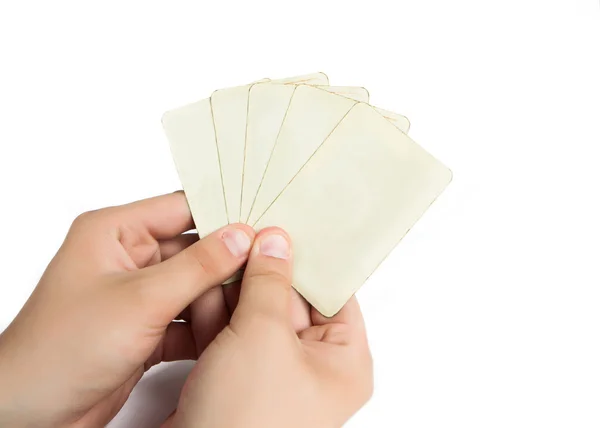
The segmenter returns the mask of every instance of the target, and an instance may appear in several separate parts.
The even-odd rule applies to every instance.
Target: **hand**
[[[279,229],[269,228],[259,233],[253,246],[243,280],[239,301],[230,322],[202,354],[184,386],[177,411],[167,425],[173,427],[281,428],[340,427],[368,400],[372,392],[372,363],[362,318],[358,304],[354,298],[335,316],[329,319],[303,305],[291,289],[292,256],[287,235]]]
[[[236,272],[246,260],[254,235],[253,229],[243,225],[231,225],[195,243],[197,236],[182,233],[194,227],[183,193],[177,193],[84,214],[74,222],[65,241],[21,312],[0,338],[0,426],[68,427],[103,426],[119,411],[145,370],[161,361],[194,359],[229,320],[221,287],[210,290]],[[172,322],[182,313],[193,323]]]

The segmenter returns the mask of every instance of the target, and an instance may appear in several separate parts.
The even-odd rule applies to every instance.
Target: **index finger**
[[[120,206],[114,208],[116,217],[120,224],[126,224],[141,225],[156,239],[169,239],[181,234],[194,228],[194,224],[187,200],[182,190],[177,192],[147,199]]]
[[[343,307],[337,314],[332,317],[325,317],[314,308],[311,309],[311,319],[314,326],[330,324],[341,324],[348,325],[352,331],[363,333],[365,330],[365,325],[361,310],[357,300],[354,295]]]

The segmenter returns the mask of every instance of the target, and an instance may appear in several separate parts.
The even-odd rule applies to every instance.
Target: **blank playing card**
[[[250,210],[266,168],[293,94],[297,87],[295,86],[275,84],[271,83],[267,84],[254,84],[250,89],[248,104],[246,136],[244,155],[244,165],[242,179],[240,221],[244,222],[248,220]],[[318,86],[319,89],[338,94],[357,101],[368,102],[369,96],[368,91],[362,87],[328,86]]]
[[[217,90],[211,95],[210,102],[212,110],[217,147],[222,180],[223,191],[225,198],[225,208],[229,224],[239,221],[241,197],[242,173],[244,162],[244,151],[249,90],[252,85],[235,87]],[[298,83],[318,85],[328,85],[328,77],[322,73],[314,73],[314,74],[298,76],[282,79],[274,80],[270,82],[285,84]]]
[[[407,117],[390,111],[374,107],[373,107],[376,111],[400,130],[405,133],[408,134],[410,127],[410,122]]]
[[[257,191],[254,202],[251,207],[248,219],[249,224],[254,223],[295,174],[322,143],[357,101],[310,86],[298,86],[294,91],[282,125],[279,132],[265,171]]]
[[[169,142],[172,154],[199,236],[203,237],[228,223],[220,165],[210,99],[205,99],[200,101],[166,112],[162,119],[163,126]],[[295,77],[296,81],[318,84],[327,84],[328,78],[322,73]],[[266,82],[270,79],[263,79],[257,82]],[[281,82],[287,83],[289,79],[282,79]],[[244,122],[246,108],[244,105]]]
[[[369,93],[367,89],[363,87],[353,86],[323,86],[311,85],[320,89],[353,99],[357,101],[368,103],[369,101]]]
[[[314,87],[299,87],[293,91],[288,109],[285,115],[285,120],[277,134],[276,143],[268,143],[274,134],[274,125],[283,113],[276,114],[272,109],[277,105],[277,109],[286,102],[288,95],[284,91],[265,84],[254,85],[262,91],[251,98],[246,146],[246,163],[244,177],[244,186],[242,206],[242,220],[246,219],[250,225],[263,213],[283,188],[309,159],[333,129],[337,126],[344,116],[356,102],[333,93],[328,93]],[[368,106],[376,111],[403,132],[408,132],[410,124],[406,117],[381,109]],[[245,216],[248,209],[249,215]]]
[[[186,195],[198,234],[202,237],[227,224],[228,220],[226,212],[219,158],[217,147],[210,99],[206,99],[166,112],[163,116],[162,121],[163,127],[169,141],[171,151],[179,177]],[[269,79],[261,79],[256,83],[269,81]]]
[[[294,243],[294,287],[325,316],[333,316],[358,289],[437,197],[451,180],[451,172],[370,106],[358,103],[352,108],[341,122],[271,205],[254,226],[258,230],[271,226],[279,226],[286,230]],[[319,112],[331,106],[311,104]]]
[[[225,208],[221,177],[210,104],[210,100],[206,99],[168,112],[163,115],[162,121],[165,132],[169,141],[173,158],[188,201],[198,234],[201,238],[228,223]]]

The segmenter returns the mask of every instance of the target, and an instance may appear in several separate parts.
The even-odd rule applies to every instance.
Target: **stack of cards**
[[[277,80],[264,79],[247,85],[217,90],[209,98],[165,113],[163,123],[179,175],[200,238],[230,223],[246,223],[258,230],[271,226],[280,226],[288,232],[294,244],[294,270],[293,285],[304,298],[325,316],[333,316],[359,288],[443,190],[451,180],[451,171],[408,137],[409,121],[403,116],[371,106],[368,91],[363,87],[330,86],[326,74],[317,73]]]

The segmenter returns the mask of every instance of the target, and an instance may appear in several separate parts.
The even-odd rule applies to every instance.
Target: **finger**
[[[341,345],[356,345],[360,349],[368,348],[364,323],[362,315],[356,298],[352,297],[340,311],[335,316],[328,318],[319,313],[316,309],[311,308],[311,317],[313,326],[300,332],[299,339],[307,341],[316,341],[320,342],[325,341],[329,343]]]
[[[154,351],[145,363],[144,369],[147,370],[153,366],[162,362],[167,362],[183,360],[194,360],[198,357],[191,325],[183,322],[171,322],[168,326],[163,337]]]
[[[296,334],[312,326],[311,313],[311,308],[307,301],[293,288],[291,291],[291,313],[292,325]]]
[[[198,241],[198,235],[194,233],[190,233],[188,234],[183,234],[171,239],[165,240],[160,241],[159,244],[161,259],[163,261],[168,259],[174,256]]]
[[[235,273],[245,262],[254,238],[254,232],[252,228],[246,225],[237,224],[225,227],[211,234],[164,262],[137,272],[138,287],[142,288],[139,292],[148,302],[150,307],[160,309],[163,316],[162,320],[172,320],[203,293],[224,281]]]
[[[191,322],[191,311],[189,306],[188,306],[178,315],[175,318],[175,320],[182,320],[187,322]]]
[[[195,351],[194,340],[192,332],[191,325],[187,323],[171,323],[167,328],[165,335],[162,342],[162,355],[160,355],[160,362],[168,362],[184,360],[192,360],[197,359],[198,355]]]
[[[163,423],[160,427],[161,428],[172,428],[173,426],[174,419],[176,412],[177,411],[173,411],[170,415]]]
[[[193,244],[198,241],[198,234],[183,234],[171,239],[161,241],[157,243],[152,237],[146,236],[146,242],[144,242],[144,236],[139,236],[122,233],[120,237],[121,244],[137,268],[141,268],[151,266],[159,263],[172,257]]]
[[[239,300],[240,293],[241,287],[241,281],[237,281],[235,282],[223,285],[222,288],[224,296],[227,309],[230,317],[234,312],[238,304]]]
[[[131,392],[143,375],[143,371],[139,369],[126,381],[119,388],[103,398],[81,418],[77,420],[77,427],[102,427],[107,425],[117,414],[125,404],[129,397]]]
[[[197,354],[200,355],[221,331],[228,325],[230,316],[226,304],[223,292],[222,287],[218,286],[207,291],[197,299],[190,305],[191,313],[191,323],[196,345]]]
[[[363,333],[365,329],[363,317],[357,300],[354,295],[335,316],[329,318],[322,315],[316,309],[312,308],[311,313],[311,317],[313,325],[318,326],[332,324],[341,324],[349,326],[351,332]]]
[[[308,328],[312,325],[311,316],[311,307],[309,304],[296,290],[292,289],[290,294],[291,298],[291,315],[292,325],[296,334]],[[225,297],[225,302],[230,315],[234,313],[239,301],[241,286],[241,282],[239,281],[229,284],[223,286],[223,293]]]
[[[241,317],[259,314],[277,317],[282,320],[290,321],[292,263],[291,244],[287,235],[283,230],[276,228],[269,228],[260,232],[256,239],[248,260],[242,283],[238,307],[234,314]]]
[[[194,228],[194,225],[187,201],[183,192],[177,192],[147,199],[116,207],[111,210],[116,220],[120,226],[129,224],[138,226],[141,225],[156,239],[169,239],[174,237]]]

